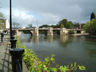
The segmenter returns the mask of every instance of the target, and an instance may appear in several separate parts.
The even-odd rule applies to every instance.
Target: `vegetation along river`
[[[65,65],[72,64],[70,63],[76,62],[81,65],[82,65],[86,66],[87,70],[87,72],[96,72],[96,39],[92,39],[82,36],[78,37],[66,36],[61,37],[59,36],[53,36],[47,37],[43,35],[41,35],[38,37],[34,37],[34,38],[30,36],[32,35],[28,34],[23,34],[23,32],[21,36],[20,40],[21,38],[21,43],[25,45],[27,48],[32,49],[41,60],[45,59],[44,58],[49,56],[49,58],[52,54],[56,54],[55,55],[56,64]]]

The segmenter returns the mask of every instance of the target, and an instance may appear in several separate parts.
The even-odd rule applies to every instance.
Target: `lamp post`
[[[9,3],[10,7],[10,39],[12,39],[12,1],[10,0],[10,5]]]
[[[12,57],[12,72],[23,72],[22,65],[22,54],[24,53],[24,49],[23,48],[19,49],[21,48],[16,48],[16,41],[18,41],[14,39],[12,27],[12,0],[10,0],[10,36],[11,48],[13,48],[9,50],[10,53]]]
[[[12,27],[12,0],[10,0],[10,5],[9,3],[10,7],[10,36],[11,48],[16,48],[16,41],[18,41],[14,39]]]

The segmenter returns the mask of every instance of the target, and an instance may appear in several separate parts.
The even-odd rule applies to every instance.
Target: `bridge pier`
[[[33,31],[32,30],[30,31],[31,35],[33,35]]]
[[[21,33],[17,28],[16,32],[16,36],[19,37],[21,36]]]
[[[48,30],[48,36],[53,36],[53,28],[50,27]]]
[[[74,30],[74,34],[77,34],[77,31]]]
[[[60,33],[61,36],[66,35],[68,34],[68,30],[65,28],[61,28]]]
[[[81,34],[84,34],[85,32],[86,31],[81,31]]]
[[[34,28],[33,35],[34,36],[39,36],[39,29],[38,28]]]

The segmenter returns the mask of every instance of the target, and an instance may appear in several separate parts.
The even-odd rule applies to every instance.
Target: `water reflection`
[[[51,35],[52,36],[47,36],[47,38],[50,43],[53,42],[53,36]]]
[[[68,35],[60,35],[60,41],[64,43],[67,41],[68,41]]]
[[[89,49],[88,52],[90,57],[94,57],[92,58],[96,57],[96,49]]]
[[[61,35],[60,38],[60,44],[65,47],[70,43],[72,43],[73,38],[69,37],[71,36],[65,35]]]
[[[39,41],[39,37],[37,36],[33,37],[35,36],[32,37],[28,40],[35,42],[33,43],[38,43]]]

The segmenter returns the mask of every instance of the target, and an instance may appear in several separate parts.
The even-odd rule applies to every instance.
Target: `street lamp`
[[[10,0],[10,5],[9,3],[10,7],[10,39],[12,39],[12,1]]]
[[[16,48],[16,41],[18,41],[14,39],[12,27],[12,0],[10,0],[10,5],[9,3],[10,7],[10,36],[11,48]]]

